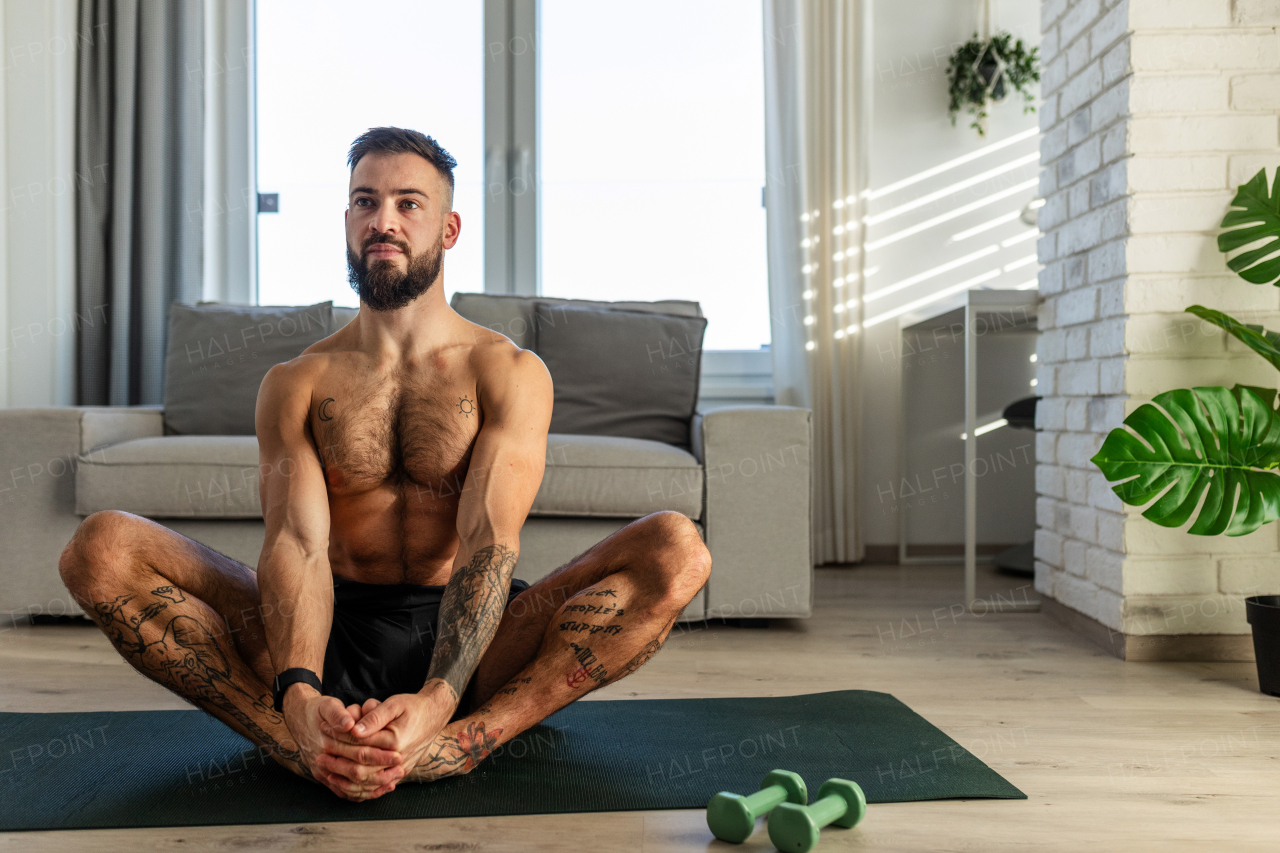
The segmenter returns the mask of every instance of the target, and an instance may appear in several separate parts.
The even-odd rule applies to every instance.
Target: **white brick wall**
[[[1227,269],[1213,237],[1235,187],[1263,168],[1280,166],[1280,0],[1042,0],[1042,164],[1039,256],[1042,263],[1038,389],[1044,397],[1037,414],[1037,589],[1117,630],[1132,634],[1245,633],[1243,595],[1280,592],[1280,549],[1276,524],[1239,539],[1197,537],[1158,527],[1121,504],[1090,460],[1105,436],[1127,414],[1161,391],[1201,384],[1280,384],[1276,370],[1225,334],[1182,310],[1198,302],[1280,329],[1280,289],[1248,285]]]

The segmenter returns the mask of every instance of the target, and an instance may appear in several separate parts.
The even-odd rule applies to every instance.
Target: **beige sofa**
[[[534,582],[631,520],[659,510],[677,510],[697,522],[714,559],[711,580],[683,614],[683,619],[807,617],[811,613],[810,496],[810,419],[808,410],[778,406],[722,408],[690,419],[688,449],[657,441],[606,436],[550,434],[544,479],[521,536],[521,552],[515,576]],[[162,407],[114,408],[0,409],[0,631],[31,615],[79,613],[57,575],[57,557],[83,517],[98,510],[120,509],[146,516],[251,566],[256,565],[264,535],[258,488],[258,448],[254,436],[166,436]],[[483,298],[479,320],[517,339],[531,300],[496,296]],[[333,309],[346,322],[355,312]],[[654,302],[644,310],[670,310]]]

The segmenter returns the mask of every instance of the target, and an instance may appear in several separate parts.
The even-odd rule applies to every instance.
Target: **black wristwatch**
[[[284,694],[288,687],[295,683],[303,682],[315,688],[318,692],[322,692],[322,683],[319,677],[311,670],[301,667],[288,669],[276,675],[273,684],[273,700],[275,712],[283,713],[283,702]]]

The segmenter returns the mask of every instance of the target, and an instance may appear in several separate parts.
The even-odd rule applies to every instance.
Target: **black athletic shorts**
[[[425,684],[437,634],[439,610],[445,587],[410,584],[368,584],[335,578],[333,622],[327,645],[322,680],[324,694],[337,697],[346,705],[359,705],[369,698],[384,700],[394,694],[417,693]],[[530,585],[526,581],[512,580],[507,604]],[[465,696],[459,711],[465,711],[467,704]]]

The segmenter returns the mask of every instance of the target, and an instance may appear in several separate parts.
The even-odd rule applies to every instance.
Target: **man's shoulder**
[[[457,342],[467,346],[473,355],[510,350],[519,350],[518,346],[507,336],[489,327],[481,325],[454,312],[456,338]]]
[[[468,327],[467,332],[471,337],[469,343],[469,359],[475,370],[478,379],[485,380],[505,379],[510,376],[518,377],[527,374],[535,374],[546,369],[541,359],[532,351],[521,348],[506,336],[486,327],[464,320]]]
[[[322,351],[310,349],[292,359],[272,366],[264,376],[259,391],[259,404],[283,405],[292,400],[304,399],[309,401],[312,391],[326,372],[332,368],[332,354]]]
[[[329,358],[327,353],[307,351],[287,361],[276,364],[268,370],[264,379],[264,388],[269,383],[276,386],[289,386],[293,387],[312,384],[326,368]]]
[[[487,398],[492,401],[500,397],[511,401],[511,394],[524,398],[551,397],[552,390],[550,374],[544,363],[536,353],[521,348],[504,336],[494,333],[492,337],[478,339],[472,348],[470,357],[476,379],[477,387],[482,399]]]

